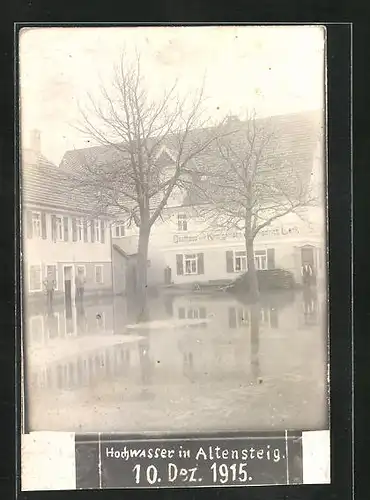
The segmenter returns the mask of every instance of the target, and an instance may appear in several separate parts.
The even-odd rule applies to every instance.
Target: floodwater
[[[148,317],[144,323],[136,323],[135,307],[122,297],[101,301],[89,301],[66,310],[63,305],[56,305],[48,313],[43,305],[28,307],[25,323],[26,393],[25,419],[30,430],[89,432],[174,432],[261,431],[290,429],[311,430],[328,428],[326,303],[324,294],[316,291],[308,294],[301,292],[280,292],[262,296],[259,305],[253,305],[226,292],[179,294],[159,293],[148,300]]]

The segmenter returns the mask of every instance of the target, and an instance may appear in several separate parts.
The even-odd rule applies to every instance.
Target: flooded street
[[[28,305],[26,322],[26,373],[28,400],[26,416],[30,430],[125,432],[190,432],[240,430],[322,429],[328,426],[327,389],[327,344],[325,296],[319,293],[281,292],[262,296],[259,305],[248,305],[244,299],[224,292],[177,294],[162,292],[149,299],[147,321],[137,324],[134,306],[124,298],[106,299],[100,302],[89,301],[66,310],[63,305],[55,305],[48,314],[43,306]]]

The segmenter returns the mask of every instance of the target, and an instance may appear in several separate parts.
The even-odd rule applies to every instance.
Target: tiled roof
[[[64,208],[79,212],[92,213],[100,209],[104,200],[98,198],[99,187],[92,193],[91,185],[84,189],[78,186],[76,182],[72,185],[73,175],[81,164],[81,159],[88,164],[104,169],[108,176],[111,165],[119,165],[128,160],[127,155],[120,152],[115,147],[96,146],[78,150],[66,151],[59,168],[40,155],[33,155],[26,150],[22,152],[23,158],[22,178],[23,198],[24,203],[42,204]],[[277,176],[294,190],[294,180],[290,173],[292,167],[304,183],[309,183],[316,146],[323,133],[321,112],[313,111],[272,117],[268,119],[257,120],[257,123],[275,129],[278,139],[275,156],[287,162],[284,168],[280,165],[278,170],[273,168],[266,168],[263,174],[266,181],[273,176],[276,182]],[[201,178],[220,168],[220,157],[214,143],[189,163],[189,168],[197,178],[202,186]],[[185,149],[195,143],[201,143],[213,129],[192,130],[189,135]],[[184,205],[192,205],[205,201],[198,191],[189,185],[183,201]],[[237,126],[241,131],[233,136],[233,147],[238,150],[243,149],[243,122],[234,122],[229,127]],[[165,151],[157,160],[164,167],[170,165],[171,160]],[[166,145],[170,151],[176,152],[176,139],[168,138]],[[155,208],[161,198],[161,194],[156,194],[151,200],[151,208]],[[108,210],[108,202],[105,212],[118,217],[119,210]],[[207,179],[203,185],[207,188]]]
[[[257,120],[256,125],[275,132],[276,139],[273,145],[265,150],[266,166],[259,168],[259,181],[265,184],[283,185],[285,191],[294,194],[297,189],[304,189],[308,187],[311,177],[314,158],[319,142],[323,140],[322,116],[320,112],[314,111],[272,117],[268,119]],[[194,160],[197,179],[196,183],[201,189],[189,189],[184,201],[184,205],[193,205],[204,203],[207,198],[201,194],[212,188],[210,187],[218,181],[212,181],[212,177],[216,178],[225,164],[215,149],[219,146],[215,144],[213,148],[209,150]],[[235,154],[242,156],[246,149],[243,142],[247,131],[245,125],[241,122],[234,125],[240,130],[232,136],[232,147]],[[235,179],[223,176],[223,184],[229,181],[231,189]]]
[[[20,181],[21,185],[22,201],[25,204],[54,208],[66,209],[73,212],[90,213],[92,206],[92,200],[87,198],[81,199],[81,196],[68,189],[68,185],[65,180],[65,174],[55,165],[40,154],[36,154],[29,150],[23,150],[21,160],[21,177]]]

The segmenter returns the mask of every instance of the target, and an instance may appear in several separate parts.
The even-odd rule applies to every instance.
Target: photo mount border
[[[341,459],[333,459],[332,485],[325,486],[326,496],[329,492],[328,488],[338,492],[352,491],[353,483],[353,445],[352,441],[353,429],[353,400],[351,393],[353,382],[353,357],[351,265],[352,219],[351,205],[352,185],[352,172],[351,135],[351,49],[352,27],[350,23],[335,23],[329,24],[319,23],[326,26],[327,34],[327,55],[328,143],[328,166],[329,254],[330,263],[329,278],[330,339],[330,390],[331,440],[340,440],[344,444],[340,451]],[[16,41],[20,29],[24,27],[71,26],[67,23],[20,23],[15,26]],[[16,190],[13,197],[18,203],[15,207],[17,220],[19,223],[19,180],[17,173],[12,173]],[[20,267],[16,271],[17,285],[16,289],[18,304],[22,304],[20,297]],[[21,421],[19,413],[20,394],[17,394],[17,417],[18,429]],[[20,326],[18,317],[17,332],[17,346],[20,347]],[[16,110],[16,138],[19,137],[18,110]],[[108,26],[100,23],[88,23],[89,27],[97,27]],[[17,241],[16,258],[20,256],[20,245]],[[88,27],[86,23],[81,24],[77,23],[72,25]],[[267,23],[281,25],[298,23]],[[347,373],[343,368],[343,359],[347,368]],[[18,152],[16,148],[15,155],[18,164]],[[16,62],[18,59],[18,52],[16,44]],[[352,422],[351,428],[347,427],[348,421]],[[18,351],[18,367],[21,360]],[[333,342],[333,331],[337,332]],[[253,495],[253,488],[247,492]],[[348,482],[349,470],[352,474]],[[18,471],[20,465],[18,452]],[[283,486],[278,491],[283,492]],[[230,494],[229,487],[226,492]],[[348,291],[346,296],[344,289]]]

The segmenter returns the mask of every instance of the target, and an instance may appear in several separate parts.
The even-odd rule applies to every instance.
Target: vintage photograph
[[[319,26],[252,26],[124,27],[67,27],[23,28],[20,33],[19,60],[20,90],[20,157],[23,318],[23,420],[25,432],[42,431],[188,434],[236,431],[329,430],[328,329],[326,215],[325,29]]]

